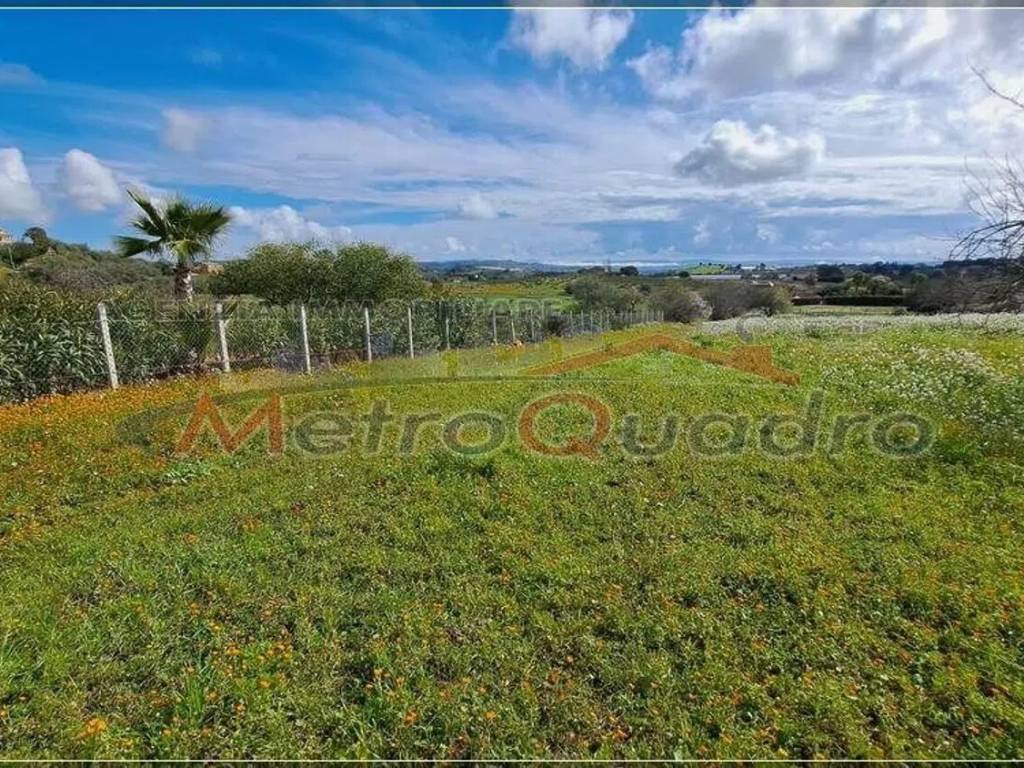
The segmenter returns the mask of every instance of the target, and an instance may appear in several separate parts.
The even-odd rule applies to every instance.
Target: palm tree
[[[128,194],[142,211],[130,226],[148,237],[120,236],[116,238],[117,251],[123,256],[128,257],[145,253],[160,256],[169,255],[174,261],[174,291],[176,298],[191,301],[193,293],[192,273],[197,261],[208,256],[215,239],[230,224],[230,216],[223,207],[202,203],[196,204],[179,197],[162,206],[129,189]]]

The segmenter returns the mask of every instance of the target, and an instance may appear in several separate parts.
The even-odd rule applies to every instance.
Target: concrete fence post
[[[306,374],[312,374],[310,345],[309,344],[308,327],[307,312],[305,304],[300,304],[299,310],[300,330],[303,358],[303,369]]]
[[[372,349],[371,336],[370,313],[368,307],[364,306],[363,310],[364,322],[365,350],[366,362],[372,362]]]
[[[97,312],[98,322],[104,353],[108,375],[109,384],[112,389],[117,389],[119,386],[119,382],[112,342],[109,329],[109,325],[106,306],[103,302],[97,303]]]
[[[533,310],[530,310],[528,317],[529,317],[529,323],[530,341],[536,341],[536,336],[534,315]]]
[[[491,318],[492,322],[492,344],[497,345],[497,332],[496,313],[496,309],[492,306]]]
[[[226,323],[223,314],[223,308],[222,303],[218,302],[215,305],[215,319],[220,351],[221,365],[223,373],[230,373],[231,369],[226,332]]]
[[[413,333],[413,317],[412,308],[411,305],[407,307],[407,320],[408,342],[409,348],[408,352],[411,360],[415,357]]]
[[[451,349],[450,336],[450,318],[446,315],[444,321],[445,347],[446,351]]]
[[[510,309],[510,313],[509,317],[510,321],[510,325],[511,341],[513,345],[517,343],[517,338],[515,324],[514,316]]]

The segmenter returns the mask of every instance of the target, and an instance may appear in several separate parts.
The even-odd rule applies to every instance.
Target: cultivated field
[[[45,400],[0,409],[0,757],[764,757],[1010,757],[1024,749],[1024,483],[1024,335],[1010,327],[812,327],[787,324],[756,327],[778,366],[801,375],[800,385],[788,386],[660,350],[549,379],[522,375],[534,364],[635,339],[649,328],[538,346],[357,365],[313,377],[255,372]],[[552,457],[523,449],[516,425],[529,402],[569,392],[597,399],[612,416],[612,431],[591,456]],[[213,392],[232,427],[278,391],[290,439],[281,455],[269,454],[263,432],[231,455],[218,450],[208,435],[187,457],[172,450],[201,391]],[[348,447],[295,444],[291,428],[313,412],[361,417],[385,400],[393,415],[435,414],[408,447],[391,421],[373,446],[368,421],[359,421]],[[779,414],[800,415],[820,401],[822,439],[788,457],[759,449],[758,427]],[[445,424],[465,411],[485,411],[507,427],[502,445],[478,456],[446,448]],[[587,412],[565,405],[542,412],[536,430],[548,446],[594,430]],[[666,415],[678,416],[678,439],[663,453],[645,456],[625,435],[625,415],[634,414],[650,443]],[[709,325],[699,331],[658,328],[727,353],[742,343],[733,328]],[[708,414],[747,418],[753,428],[744,445],[725,451],[733,435],[719,418],[706,443],[693,429]],[[917,453],[898,455],[916,436],[902,426],[872,437],[876,425],[902,412],[934,432]],[[862,416],[845,440],[835,440],[838,418]]]

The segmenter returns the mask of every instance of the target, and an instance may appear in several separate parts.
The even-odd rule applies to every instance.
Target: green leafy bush
[[[667,283],[652,294],[651,301],[653,307],[663,313],[665,321],[688,323],[701,321],[710,317],[712,310],[710,305],[697,293],[677,283]]]
[[[413,259],[384,246],[370,243],[358,243],[339,246],[333,249],[311,243],[302,244],[294,243],[281,244],[265,243],[252,248],[246,259],[226,264],[222,272],[209,280],[210,290],[217,295],[253,295],[280,306],[295,302],[318,303],[322,304],[351,302],[374,304],[393,299],[409,300],[426,294],[426,285]]]
[[[61,243],[59,248],[51,248],[45,253],[29,259],[22,266],[19,274],[33,283],[43,286],[79,292],[88,293],[126,287],[145,285],[156,293],[168,293],[170,286],[169,278],[159,264],[132,258],[125,258],[105,252],[93,251],[83,246],[69,246]]]
[[[758,285],[741,281],[723,281],[702,286],[701,293],[712,306],[711,320],[720,320],[739,316],[751,311],[760,311],[770,316],[788,311],[791,307],[790,295],[784,288],[768,285]]]
[[[7,280],[0,284],[0,401],[17,401],[49,393],[66,392],[101,384],[106,377],[101,344],[95,320],[95,303],[74,296],[26,284],[18,280]]]
[[[566,287],[566,292],[575,298],[584,311],[608,309],[617,312],[629,311],[635,308],[642,298],[641,294],[635,287],[618,283],[605,277],[593,275],[588,275],[571,281]]]

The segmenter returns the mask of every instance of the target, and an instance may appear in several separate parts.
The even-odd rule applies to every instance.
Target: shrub
[[[13,278],[0,285],[0,401],[17,401],[49,393],[68,392],[102,383],[106,377],[102,349],[95,321],[95,305],[90,301],[31,285]]]
[[[125,258],[76,246],[62,246],[30,259],[23,264],[19,274],[38,285],[79,292],[88,293],[136,285],[146,285],[156,292],[169,293],[170,282],[160,265],[132,258]]]
[[[568,324],[567,318],[562,315],[549,315],[544,318],[543,327],[546,335],[563,336],[567,330]]]
[[[816,266],[815,276],[818,282],[843,282],[846,277],[842,268],[836,265],[831,265],[824,264]]]
[[[17,278],[0,283],[0,401],[15,401],[53,393],[63,393],[106,385],[108,373],[96,316],[97,296],[44,288]],[[139,289],[122,293],[108,302],[109,329],[120,380],[126,383],[202,368],[213,351],[213,314],[210,306],[177,304],[162,307],[154,303],[151,295]]]
[[[769,285],[758,285],[737,281],[710,283],[702,289],[702,293],[712,306],[711,320],[719,320],[739,316],[753,310],[758,310],[769,316],[789,311],[791,304],[789,293],[781,287]]]
[[[340,304],[346,302],[373,304],[395,299],[406,300],[424,296],[427,286],[411,257],[373,243],[358,243],[339,246],[333,249],[310,243],[271,244],[266,242],[251,249],[246,259],[228,263],[221,273],[210,279],[210,290],[217,295],[254,295],[277,305],[299,302]]]
[[[584,311],[609,309],[615,312],[629,311],[635,307],[641,299],[641,294],[637,289],[631,286],[622,285],[610,279],[594,275],[588,275],[574,280],[567,284],[565,289],[567,293],[574,297]]]
[[[660,288],[652,294],[652,306],[663,313],[664,319],[671,322],[692,323],[707,319],[711,316],[712,309],[708,302],[696,292],[678,284],[669,284]]]
[[[176,302],[168,306],[159,306],[142,292],[128,292],[109,302],[109,325],[119,376],[124,382],[141,381],[173,374],[200,371],[213,351],[214,319],[212,306],[199,304]]]
[[[978,278],[954,273],[945,275],[937,275],[928,279],[916,281],[906,296],[906,305],[911,311],[927,313],[1019,311],[1024,304],[1024,296],[1009,290],[1006,281],[997,278],[991,279]]]

